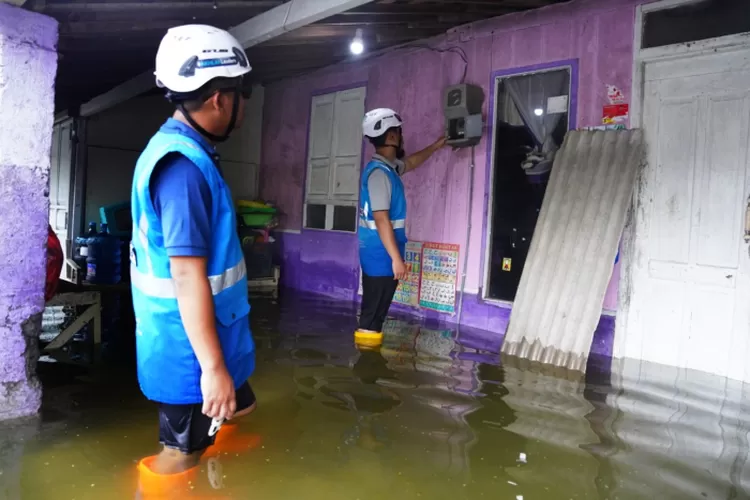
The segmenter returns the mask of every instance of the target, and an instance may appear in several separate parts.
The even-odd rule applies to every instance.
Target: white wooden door
[[[64,253],[68,258],[69,222],[72,170],[73,148],[73,139],[71,134],[74,120],[70,119],[56,124],[53,128],[50,171],[50,185],[49,194],[50,204],[49,223],[59,238]]]
[[[649,148],[649,161],[641,183],[635,218],[635,247],[629,303],[624,307],[625,331],[617,333],[615,356],[632,358],[703,371],[742,380],[749,380],[750,286],[750,257],[744,240],[744,216],[748,193],[748,152],[750,109],[750,50],[699,56],[645,65],[643,121]]]

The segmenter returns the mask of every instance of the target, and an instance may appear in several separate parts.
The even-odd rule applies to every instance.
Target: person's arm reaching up
[[[394,279],[401,280],[405,278],[406,274],[406,267],[399,250],[396,240],[394,231],[390,220],[388,211],[375,211],[373,215],[379,236],[385,248],[392,260]]]
[[[446,138],[442,137],[434,143],[422,150],[407,157],[405,161],[405,166],[404,173],[411,171],[419,167],[433,155],[438,150],[445,146],[446,142]]]
[[[199,168],[181,155],[164,159],[154,172],[151,183],[151,194],[154,206],[161,221],[165,249],[168,255],[181,318],[190,342],[201,368],[201,390],[203,398],[203,413],[212,418],[228,419],[232,417],[236,408],[234,383],[227,370],[217,331],[212,290],[208,279],[207,262],[210,249],[211,233],[210,219],[212,202],[210,189]]]

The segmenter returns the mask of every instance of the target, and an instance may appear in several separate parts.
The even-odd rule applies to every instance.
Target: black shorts
[[[202,414],[202,403],[181,405],[159,403],[159,411],[160,430],[159,432],[160,442],[166,447],[179,450],[186,454],[203,451],[214,443],[215,437],[208,434],[213,419]],[[245,410],[253,405],[257,401],[249,383],[245,382],[236,391],[236,412]]]

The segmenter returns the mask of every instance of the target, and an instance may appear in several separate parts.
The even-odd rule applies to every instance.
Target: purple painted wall
[[[51,18],[0,3],[0,212],[3,216],[0,220],[0,314],[0,420],[35,414],[40,406],[41,389],[35,375],[38,338],[44,302],[44,287],[46,268],[46,243],[49,212],[48,191],[54,104],[54,83],[57,65],[57,23]]]
[[[284,285],[343,298],[356,297],[358,270],[356,236],[301,229],[310,97],[324,90],[367,82],[367,107],[394,107],[404,117],[406,148],[413,151],[425,146],[442,134],[442,94],[444,87],[460,80],[464,65],[457,54],[401,50],[364,62],[340,64],[306,76],[269,85],[266,90],[261,169],[261,196],[276,203],[282,212],[280,233],[276,233],[283,249]],[[602,107],[606,102],[606,84],[617,85],[630,99],[635,6],[639,0],[581,0],[569,3],[466,25],[430,42],[433,46],[462,46],[469,58],[467,82],[479,84],[485,89],[485,117],[491,100],[491,74],[497,71],[568,60],[578,60],[577,128],[601,124]],[[484,219],[489,192],[487,188],[487,134],[476,150],[473,205],[468,208],[469,150],[439,152],[425,166],[404,178],[409,203],[408,234],[410,239],[464,245],[469,212],[471,226],[464,323],[501,332],[507,322],[507,310],[483,302],[477,296],[482,280]],[[615,267],[604,309],[616,310],[619,269]],[[372,154],[368,145],[365,156]]]

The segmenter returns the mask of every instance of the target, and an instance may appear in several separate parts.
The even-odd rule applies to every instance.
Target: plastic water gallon
[[[75,241],[76,247],[74,254],[74,261],[78,265],[80,270],[85,274],[87,273],[87,262],[86,262],[88,255],[88,239],[96,235],[97,231],[97,226],[96,222],[90,222],[87,233],[81,236],[77,237]]]
[[[108,283],[113,284],[119,283],[121,279],[121,271],[122,243],[120,239],[109,232],[108,225],[107,223],[103,223],[100,235],[103,239],[108,268],[112,271],[109,277]]]
[[[101,227],[101,231],[94,236],[87,239],[87,281],[96,284],[115,284],[119,282],[121,275],[120,270],[121,252],[119,239],[111,235],[108,230],[107,224],[103,223]]]

